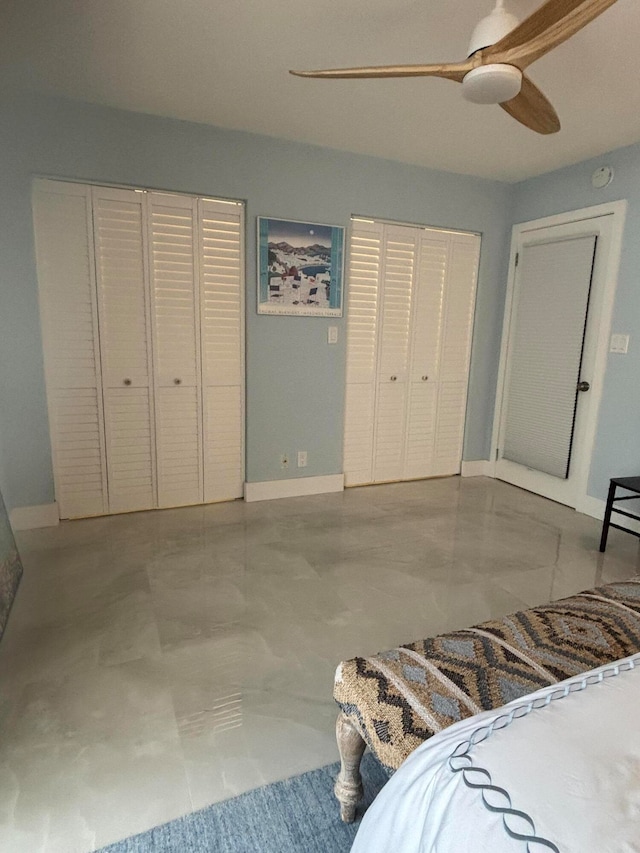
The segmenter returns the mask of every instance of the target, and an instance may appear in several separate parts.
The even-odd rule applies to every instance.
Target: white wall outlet
[[[338,340],[338,326],[328,326],[328,344],[337,344]]]
[[[298,451],[297,456],[297,463],[298,467],[307,467],[307,451]]]
[[[284,468],[288,468],[289,462],[288,458],[288,454],[285,453],[281,455],[280,459],[281,467]]]
[[[629,334],[612,334],[610,344],[610,353],[627,354],[629,343]]]

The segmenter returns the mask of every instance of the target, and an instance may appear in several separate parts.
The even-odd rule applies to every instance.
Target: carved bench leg
[[[334,793],[340,804],[341,817],[344,822],[350,823],[354,821],[356,808],[363,795],[363,789],[360,771],[360,763],[366,746],[365,742],[358,731],[344,713],[340,711],[336,723],[336,736],[341,762],[341,768],[334,787]]]

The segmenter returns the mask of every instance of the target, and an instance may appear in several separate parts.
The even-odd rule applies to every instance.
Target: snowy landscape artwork
[[[340,227],[262,217],[258,217],[258,313],[288,315],[319,316],[323,317],[342,316],[342,291],[344,228]]]

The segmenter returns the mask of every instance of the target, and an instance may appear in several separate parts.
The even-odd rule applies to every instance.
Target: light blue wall
[[[640,144],[613,151],[601,157],[574,165],[515,185],[514,222],[523,222],[566,211],[578,209],[614,200],[628,199],[628,208],[618,284],[611,331],[629,333],[631,337],[629,352],[626,356],[613,354],[609,355],[588,489],[589,494],[602,499],[606,498],[609,479],[614,476],[640,475],[640,238]],[[614,181],[604,190],[594,190],[591,184],[591,176],[595,168],[606,163],[615,168]]]
[[[257,316],[255,289],[255,216],[265,215],[347,226],[351,213],[482,232],[483,237],[465,457],[477,460],[488,456],[498,354],[512,188],[507,185],[248,134],[59,100],[30,97],[0,103],[0,421],[0,486],[10,507],[49,503],[53,495],[30,204],[30,187],[33,174],[132,185],[240,199],[247,201],[247,480],[256,481],[341,472],[345,352],[343,319],[339,321],[340,345],[327,346],[327,326],[335,320]],[[308,450],[308,468],[281,470],[280,453],[287,452],[292,460],[297,449]]]

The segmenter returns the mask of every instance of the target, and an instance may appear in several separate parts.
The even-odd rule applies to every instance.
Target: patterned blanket
[[[484,710],[490,710],[538,689],[640,651],[640,576],[630,580],[599,587],[553,603],[407,645],[366,658],[355,658],[340,664],[336,673],[334,696],[341,709],[351,719],[382,764],[394,771],[414,749],[435,733],[459,720]]]

